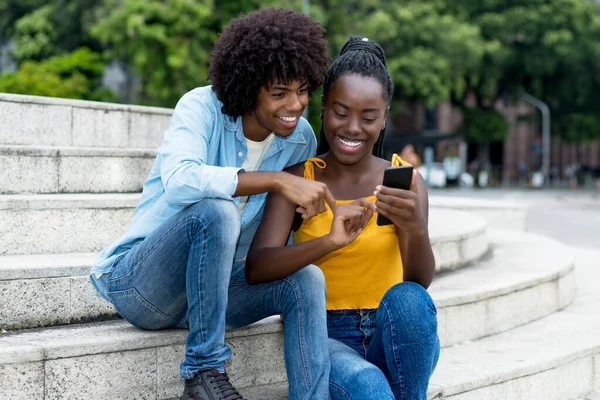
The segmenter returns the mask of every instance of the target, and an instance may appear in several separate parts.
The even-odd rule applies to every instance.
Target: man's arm
[[[168,131],[162,146],[157,151],[161,159],[160,174],[165,189],[167,200],[170,204],[182,206],[192,204],[204,198],[212,198],[231,199],[238,184],[238,172],[242,169],[235,167],[226,167],[207,165],[208,155],[208,143],[213,132],[217,111],[209,94],[205,92],[189,92],[182,97],[175,108]]]

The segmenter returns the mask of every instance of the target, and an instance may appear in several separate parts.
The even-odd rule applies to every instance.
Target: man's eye
[[[275,93],[271,95],[273,96],[272,97],[280,98],[283,97],[284,94],[282,93]]]
[[[335,113],[335,115],[341,118],[347,117],[345,116],[347,115],[337,112],[337,111],[333,112]]]
[[[308,89],[306,88],[302,89],[300,89],[299,92],[300,94],[304,94],[304,93],[308,92]]]

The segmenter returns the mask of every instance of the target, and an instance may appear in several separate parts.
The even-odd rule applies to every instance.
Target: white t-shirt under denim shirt
[[[111,271],[115,261],[137,243],[145,238],[170,217],[184,208],[206,198],[213,198],[234,201],[240,201],[233,197],[238,183],[237,176],[240,171],[248,149],[240,116],[233,119],[222,113],[222,104],[210,86],[193,89],[180,99],[173,113],[170,126],[158,151],[153,167],[144,183],[142,197],[134,213],[132,221],[124,234],[100,253],[90,273],[91,280],[101,297],[108,300],[106,275]],[[300,118],[292,134],[286,137],[274,136],[259,165],[260,171],[279,171],[316,155],[316,140],[313,130],[304,118]],[[235,260],[245,258],[261,218],[267,193],[249,196],[241,220],[241,232],[236,249]]]
[[[246,158],[241,167],[247,172],[256,171],[260,165],[264,156],[275,136],[272,132],[267,138],[260,142],[253,141],[247,138],[246,137],[247,151]],[[249,196],[243,196],[239,198],[238,209],[241,215],[245,209]]]

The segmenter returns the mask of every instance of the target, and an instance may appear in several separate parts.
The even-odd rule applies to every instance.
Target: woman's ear
[[[389,114],[390,106],[387,106],[384,113],[383,120],[382,130],[386,128],[387,119]]]

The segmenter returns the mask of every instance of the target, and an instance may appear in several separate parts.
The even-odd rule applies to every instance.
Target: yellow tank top
[[[389,288],[403,280],[403,267],[395,225],[380,226],[376,224],[377,216],[376,212],[356,240],[348,245],[319,259],[315,263],[324,273],[326,282],[327,298],[327,310],[357,309],[373,309],[378,307],[383,296]],[[293,233],[295,244],[307,241],[323,236],[329,232],[333,218],[333,213],[328,206],[327,211],[303,222],[298,231]],[[314,165],[322,169],[326,167],[325,161],[317,158],[310,158],[305,163],[304,178],[314,180]],[[392,166],[409,165],[395,154],[392,160]],[[337,204],[348,204],[354,200],[338,200]],[[374,203],[376,196],[371,196],[366,199]]]

